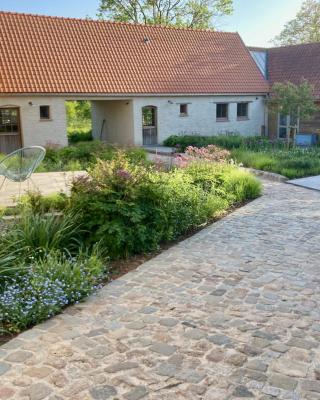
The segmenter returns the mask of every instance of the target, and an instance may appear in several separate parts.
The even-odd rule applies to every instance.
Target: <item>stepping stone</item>
[[[173,354],[176,350],[176,348],[165,343],[159,343],[161,342],[153,344],[150,348],[150,350],[159,354],[166,355],[164,356],[169,356]]]

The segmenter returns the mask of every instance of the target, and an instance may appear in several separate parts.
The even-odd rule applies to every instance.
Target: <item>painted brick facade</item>
[[[225,134],[229,132],[237,133],[246,136],[260,135],[266,123],[264,96],[200,96],[166,97],[136,97],[132,99],[118,101],[112,100],[92,101],[93,135],[97,140],[101,137],[108,142],[126,145],[142,145],[142,108],[146,106],[157,106],[157,119],[158,143],[161,144],[165,139],[174,134],[181,135],[212,135]],[[228,103],[228,121],[220,122],[216,121],[216,103]],[[237,102],[249,102],[248,120],[237,120]],[[187,104],[188,110],[188,116],[180,116],[180,104]],[[101,124],[104,118],[106,123]]]
[[[62,146],[67,146],[66,121],[65,98],[54,96],[9,96],[7,97],[0,97],[0,107],[13,106],[18,107],[20,111],[21,130],[22,140],[22,146],[37,145],[45,146],[49,143],[53,143]],[[39,105],[46,105],[50,106],[50,120],[40,120]],[[32,105],[29,104],[31,101]]]
[[[261,135],[261,128],[265,123],[265,109],[263,96],[195,96],[191,97],[151,97],[135,98],[133,103],[134,113],[134,120],[135,144],[142,144],[142,122],[141,111],[144,106],[151,105],[157,107],[158,132],[158,142],[161,143],[168,137],[173,134],[182,135],[213,135],[224,134],[228,132],[234,132],[246,136],[257,135]],[[228,121],[224,122],[216,122],[216,103],[229,103]],[[249,102],[249,118],[246,120],[237,120],[237,102]],[[180,104],[184,103],[188,104],[188,116],[180,116]]]

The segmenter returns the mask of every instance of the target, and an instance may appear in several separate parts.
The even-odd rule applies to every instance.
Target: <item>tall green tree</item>
[[[319,109],[315,104],[315,99],[313,93],[313,86],[309,84],[307,80],[303,80],[298,86],[290,82],[282,83],[276,83],[272,86],[271,95],[268,101],[268,107],[271,113],[286,115],[291,117],[290,120],[295,122],[290,127],[293,139],[295,139],[295,136],[299,128],[299,124],[300,120],[307,120],[313,117],[314,113]],[[288,137],[288,142],[290,141],[290,137]]]
[[[272,42],[276,45],[281,46],[316,42],[320,42],[320,0],[305,0],[302,5],[300,10],[294,19],[285,24],[284,28],[280,34],[274,38]]]
[[[98,16],[103,19],[108,19],[121,22],[125,22],[162,25],[167,26],[173,26],[193,28],[213,29],[217,18],[226,15],[230,15],[233,11],[233,0],[100,0],[99,11]]]

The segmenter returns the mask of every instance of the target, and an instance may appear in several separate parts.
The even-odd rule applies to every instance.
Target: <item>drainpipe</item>
[[[102,139],[103,131],[106,120],[104,119],[103,118],[102,122],[100,134],[100,141],[102,141]]]

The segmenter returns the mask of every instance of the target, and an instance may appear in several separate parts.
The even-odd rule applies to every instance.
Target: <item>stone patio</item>
[[[61,192],[65,193],[69,193],[72,180],[76,177],[86,173],[83,171],[69,171],[65,172],[56,172],[34,173],[32,176],[32,181],[28,180],[21,184],[21,195],[25,194],[26,191],[31,190],[38,190],[45,195]],[[6,180],[3,187],[0,192],[0,206],[14,206],[19,195],[19,183]],[[0,176],[0,182],[2,182],[2,176]]]
[[[32,181],[28,180],[21,184],[21,196],[29,190],[39,190],[43,195],[47,195],[60,192],[69,194],[72,181],[77,176],[86,174],[86,171],[67,171],[63,172],[52,172],[34,173],[32,176]],[[7,180],[0,192],[0,207],[14,206],[19,196],[19,183]],[[170,166],[172,162],[172,158],[165,147],[166,150],[162,152],[162,154],[154,152],[152,153],[147,153],[148,160],[155,162],[160,162]],[[0,176],[0,185],[3,177]]]
[[[160,399],[178,400],[183,399],[221,400],[250,398],[263,400],[274,399],[320,399],[320,228],[320,193],[280,183],[266,183],[265,195],[163,253],[107,286],[85,302],[67,309],[65,313],[26,332],[0,348],[0,399],[43,400]]]

